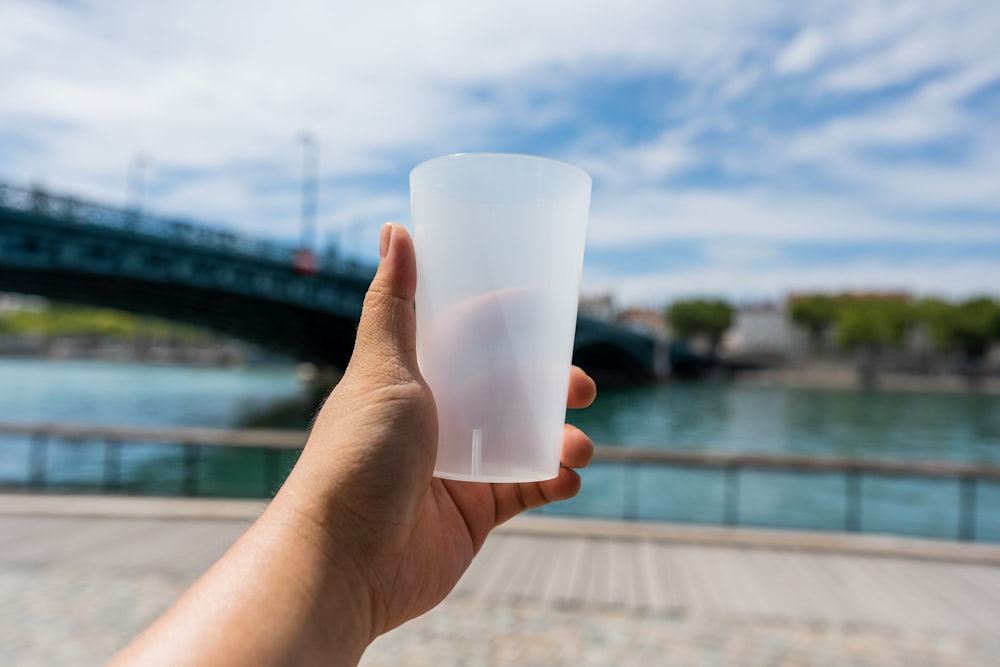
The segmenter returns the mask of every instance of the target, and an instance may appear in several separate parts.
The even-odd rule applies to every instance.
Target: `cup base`
[[[459,474],[434,470],[433,477],[456,481],[490,483],[521,483],[538,482],[556,478],[558,475],[558,471],[554,474],[540,474],[536,472],[522,471],[523,472],[516,471],[503,475],[483,475]]]

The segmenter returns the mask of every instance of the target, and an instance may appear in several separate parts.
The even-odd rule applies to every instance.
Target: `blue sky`
[[[953,297],[1000,291],[1000,3],[985,0],[943,2],[675,0],[584,0],[289,2],[175,0],[170,3],[4,1],[0,13],[0,181],[45,186],[114,204],[126,201],[129,167],[143,154],[144,209],[238,228],[252,235],[298,239],[303,147],[296,137],[309,131],[320,144],[320,237],[368,259],[377,259],[377,229],[384,220],[408,221],[408,171],[423,159],[458,151],[497,150],[544,154],[581,165],[595,177],[583,291],[612,293],[622,305],[659,306],[676,298],[713,295],[740,301],[775,299],[800,290],[900,290]]]

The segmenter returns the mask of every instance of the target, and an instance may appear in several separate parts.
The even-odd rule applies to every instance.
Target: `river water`
[[[592,408],[569,413],[569,420],[584,429],[598,444],[685,450],[982,462],[1000,463],[1000,397],[988,394],[830,390],[673,383],[656,386],[602,391]],[[301,392],[291,365],[232,369],[145,366],[125,363],[0,359],[0,422],[68,422],[116,425],[229,427],[277,402],[294,399]],[[584,471],[584,487],[578,499],[546,509],[545,513],[617,518],[637,511],[640,519],[717,523],[724,517],[723,473],[717,471],[648,467],[633,471],[608,463]],[[841,474],[810,475],[745,471],[739,478],[741,524],[840,531],[845,521],[845,480]],[[959,484],[949,481],[865,477],[861,486],[863,530],[950,538],[958,532]],[[200,468],[205,492],[214,495],[262,495],[274,489],[267,471],[276,464],[260,452],[204,449]],[[123,471],[128,489],[151,493],[180,493],[181,449],[172,445],[144,445],[123,448]],[[66,486],[99,485],[102,471],[100,442],[87,446],[52,443],[47,452],[49,481]],[[1000,542],[1000,485],[982,482],[977,489],[976,535],[980,539]],[[0,439],[0,483],[19,484],[26,481],[31,461],[26,438]],[[277,465],[286,470],[292,459],[285,453]]]

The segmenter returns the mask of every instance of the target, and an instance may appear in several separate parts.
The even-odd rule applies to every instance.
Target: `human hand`
[[[354,353],[346,373],[319,413],[303,455],[273,505],[275,509],[290,510],[316,531],[317,541],[340,569],[349,561],[352,575],[364,582],[370,594],[370,639],[432,608],[450,592],[494,527],[528,508],[574,497],[580,488],[580,478],[573,469],[587,466],[593,454],[593,442],[574,426],[565,425],[561,468],[556,478],[542,482],[511,484],[460,482],[432,477],[437,443],[437,421],[433,397],[417,366],[413,300],[417,278],[412,241],[403,227],[387,224],[382,231],[380,268],[367,294]],[[567,403],[570,408],[587,407],[597,392],[593,381],[576,367],[572,369]]]
[[[222,665],[355,664],[373,638],[432,608],[452,590],[493,527],[526,509],[575,496],[581,485],[576,469],[589,464],[594,445],[579,429],[565,426],[560,475],[544,482],[509,484],[461,482],[432,478],[438,434],[434,398],[418,371],[414,323],[415,260],[412,242],[403,227],[384,226],[380,267],[366,297],[353,356],[345,375],[320,411],[300,459],[266,512],[170,610],[117,656],[114,665]],[[568,407],[586,407],[595,398],[595,384],[579,369],[571,370]]]

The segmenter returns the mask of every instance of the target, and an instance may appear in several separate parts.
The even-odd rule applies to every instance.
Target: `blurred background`
[[[0,179],[217,224],[258,237],[298,240],[304,152],[318,152],[318,239],[375,260],[378,224],[408,219],[408,171],[421,160],[456,151],[490,150],[540,153],[578,163],[595,177],[595,191],[584,292],[609,292],[624,304],[658,306],[680,297],[710,293],[740,300],[782,297],[791,290],[874,290],[956,297],[995,292],[998,272],[998,85],[997,8],[985,1],[937,3],[864,1],[804,6],[787,2],[557,2],[455,3],[179,2],[169,5],[7,0],[3,5]]]
[[[266,499],[298,453],[295,437],[253,451],[235,430],[222,447],[169,432],[186,427],[302,429],[348,356],[361,295],[378,259],[378,228],[387,219],[409,224],[408,173],[422,160],[457,151],[511,151],[546,155],[580,165],[595,178],[581,299],[576,360],[603,383],[595,406],[568,416],[604,448],[579,497],[544,514],[643,522],[861,533],[992,543],[1000,541],[1000,215],[1000,4],[984,0],[938,3],[868,0],[827,3],[710,1],[310,2],[241,1],[146,3],[4,0],[0,12],[0,481],[5,490]]]

